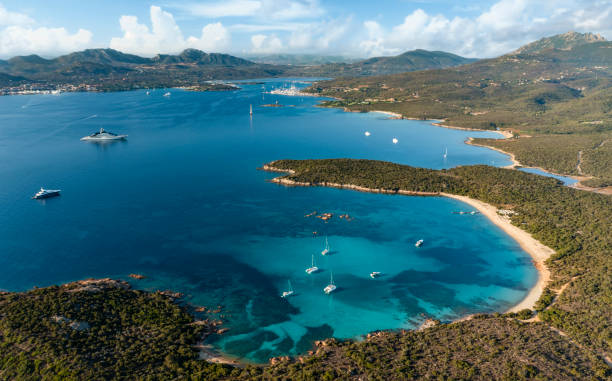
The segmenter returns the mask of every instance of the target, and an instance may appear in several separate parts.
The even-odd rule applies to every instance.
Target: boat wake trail
[[[92,115],[75,121],[81,121],[91,119],[98,117],[97,113]]]

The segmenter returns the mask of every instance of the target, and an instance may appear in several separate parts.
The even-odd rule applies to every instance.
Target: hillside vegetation
[[[612,43],[587,35],[574,33],[541,40],[531,47],[506,55],[453,68],[359,78],[343,78],[317,83],[306,91],[340,99],[323,103],[324,106],[345,108],[356,111],[384,110],[399,113],[406,117],[425,119],[444,119],[444,125],[491,130],[502,129],[514,131],[520,137],[511,141],[477,139],[477,143],[493,146],[514,153],[521,163],[571,175],[595,176],[593,183],[600,185],[612,184],[612,145],[607,143],[612,137]],[[546,48],[550,46],[563,48]]]
[[[160,294],[129,290],[124,282],[110,280],[91,280],[29,291],[24,293],[1,293],[0,298],[0,378],[6,380],[68,379],[73,380],[130,379],[153,379],[162,380],[182,378],[192,375],[204,379],[229,375],[230,368],[197,360],[199,356],[192,346],[212,328],[205,324],[194,325],[192,317],[168,297]]]
[[[45,59],[36,55],[14,57],[5,61],[0,61],[0,73],[20,77],[18,81],[0,76],[0,86],[4,87],[20,85],[66,85],[81,86],[88,85],[100,91],[111,91],[144,88],[158,88],[202,85],[211,80],[220,80],[271,77],[282,75],[287,68],[282,66],[258,64],[250,61],[229,55],[216,53],[207,53],[194,49],[188,49],[177,55],[159,55],[149,58],[124,53],[111,49],[89,49],[50,59]]]
[[[431,170],[378,161],[343,159],[323,160],[282,160],[271,163],[273,167],[296,171],[286,177],[294,181],[322,185],[329,183],[349,184],[378,189],[429,192],[443,192],[466,196],[487,202],[497,207],[514,210],[511,222],[532,234],[536,239],[555,250],[556,254],[547,261],[552,274],[551,290],[567,287],[552,306],[544,310],[552,301],[546,292],[540,300],[540,319],[564,332],[581,345],[594,351],[612,355],[612,315],[609,310],[612,303],[612,236],[609,231],[612,224],[612,198],[563,186],[557,180],[518,171],[479,165],[453,168],[449,170]]]
[[[288,62],[284,64],[259,63],[225,54],[207,53],[194,49],[187,49],[177,55],[159,54],[151,58],[147,58],[121,52],[111,49],[90,49],[50,59],[46,59],[36,55],[14,57],[8,60],[0,60],[0,89],[22,85],[46,86],[61,85],[81,86],[84,90],[89,86],[99,91],[109,91],[202,85],[208,81],[217,80],[233,80],[251,78],[280,77],[336,77],[344,75],[375,75],[454,66],[474,61],[450,53],[419,50],[405,53],[395,57],[379,57],[352,63],[333,63],[318,65],[294,65],[291,60],[316,60],[312,57],[273,57],[272,62]]]
[[[310,76],[329,77],[353,77],[379,75],[391,74],[414,71],[445,68],[458,66],[476,61],[476,59],[466,58],[445,52],[418,49],[395,56],[376,57],[351,63],[333,63],[324,65],[301,68],[300,71]]]
[[[571,380],[581,379],[603,380],[611,376],[608,367],[600,360],[576,346],[541,323],[524,323],[505,317],[479,316],[471,320],[457,323],[440,325],[420,331],[383,332],[370,334],[364,342],[339,342],[331,339],[318,344],[314,354],[294,361],[287,359],[265,369],[251,369],[242,373],[244,379],[321,380],[419,380],[423,379],[452,380]]]

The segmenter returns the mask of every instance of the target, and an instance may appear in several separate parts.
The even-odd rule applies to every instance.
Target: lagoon
[[[376,159],[435,169],[473,164],[508,165],[511,161],[500,152],[464,144],[467,137],[500,137],[498,133],[444,129],[424,121],[392,120],[380,113],[359,114],[315,107],[319,98],[278,96],[262,93],[287,81],[273,79],[262,84],[242,85],[239,91],[197,93],[172,88],[170,97],[164,97],[165,90],[114,93],[0,97],[0,289],[20,290],[91,277],[126,277],[133,272],[148,276],[133,286],[148,290],[167,289],[183,292],[188,303],[222,309],[208,316],[223,319],[229,332],[211,340],[218,349],[249,361],[263,362],[268,356],[304,353],[315,340],[327,337],[354,338],[377,329],[416,328],[426,316],[448,321],[475,312],[504,311],[522,299],[538,277],[528,255],[510,238],[481,215],[457,215],[454,211],[472,211],[468,205],[439,197],[407,197],[318,188],[285,188],[265,181],[276,175],[256,170],[265,163],[276,159],[335,158],[342,157]],[[100,145],[78,140],[100,128],[129,136],[127,141]],[[62,196],[41,202],[29,198],[40,186],[62,189]],[[322,293],[332,271],[339,290],[330,296]],[[328,223],[314,217],[303,217],[313,211],[335,213]],[[286,300],[279,297],[289,279],[296,295]],[[306,275],[313,254],[322,272]],[[331,256],[320,256],[326,235],[332,248]],[[384,274],[376,280],[367,275],[374,270]],[[426,240],[422,248],[413,247],[417,239]],[[260,107],[277,102],[285,107]],[[351,220],[336,217],[347,212]],[[255,114],[249,118],[251,103]]]

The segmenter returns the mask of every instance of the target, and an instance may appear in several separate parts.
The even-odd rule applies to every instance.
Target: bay
[[[249,361],[262,362],[270,356],[304,353],[315,340],[327,337],[354,338],[377,329],[414,328],[427,316],[449,321],[473,312],[503,311],[523,298],[538,276],[529,258],[514,241],[481,215],[459,215],[452,212],[473,210],[465,203],[438,197],[407,197],[318,188],[285,188],[265,181],[277,175],[256,170],[263,164],[276,159],[335,158],[345,157],[384,160],[435,169],[474,164],[509,165],[508,157],[498,152],[464,144],[468,137],[501,137],[496,133],[436,128],[426,121],[392,120],[380,113],[360,114],[316,107],[318,98],[277,96],[263,93],[290,81],[266,80],[264,84],[241,85],[241,91],[195,93],[178,89],[165,90],[123,92],[1,97],[0,105],[0,288],[15,291],[92,277],[115,277],[128,280],[129,273],[142,273],[148,277],[132,284],[146,290],[169,289],[185,293],[185,302],[221,310],[206,316],[224,320],[229,332],[210,340],[221,350]],[[100,128],[129,136],[126,141],[100,145],[78,140]],[[60,197],[38,202],[29,198],[41,187],[63,189]],[[309,275],[304,272],[314,255],[321,272]],[[332,273],[338,290],[330,296],[323,293]],[[306,215],[314,211],[335,214],[328,222]],[[296,296],[281,299],[290,279]],[[326,236],[331,246],[331,255],[321,256]],[[384,275],[374,280],[368,275],[377,270]],[[426,243],[418,249],[413,244],[420,238]],[[261,107],[278,102],[282,107]],[[248,116],[251,104],[255,115]]]

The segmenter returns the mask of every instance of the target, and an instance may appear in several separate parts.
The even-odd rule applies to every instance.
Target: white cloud
[[[264,14],[271,18],[284,20],[314,18],[322,16],[325,12],[323,8],[319,4],[317,0],[303,0],[299,1],[291,0],[262,0],[262,10]]]
[[[187,46],[205,51],[216,51],[228,47],[231,39],[229,31],[219,22],[215,23],[209,24],[202,28],[201,38],[189,37],[187,40]]]
[[[140,23],[136,16],[121,16],[120,21],[121,28],[124,33],[122,37],[113,37],[110,42],[110,47],[119,51],[146,56],[151,56],[161,53],[173,54],[188,48],[195,48],[210,51],[216,51],[225,49],[229,46],[231,38],[229,31],[219,22],[206,25],[203,29],[200,37],[191,36],[185,39],[172,14],[156,6],[150,6],[151,29]]]
[[[234,17],[249,16],[255,14],[262,6],[261,1],[253,0],[229,0],[227,1],[223,1],[211,3],[195,3],[183,5],[177,5],[176,8],[182,9],[195,16],[199,16],[209,18]]]
[[[320,5],[318,0],[227,0],[223,1],[196,3],[176,4],[172,7],[182,10],[189,15],[208,18],[237,17],[252,17],[264,20],[282,20],[303,19],[319,17],[325,13],[324,9]]]
[[[256,34],[251,37],[252,49],[251,51],[254,53],[267,53],[265,54],[274,53],[278,53],[283,49],[283,45],[281,40],[277,36],[273,35]]]
[[[9,11],[0,4],[0,26],[7,26],[24,25],[33,24],[35,21],[28,16],[24,14],[12,12]]]
[[[299,23],[293,22],[288,23],[278,23],[256,24],[234,24],[228,27],[233,31],[245,32],[249,33],[269,31],[294,31],[306,28],[310,26],[310,24]]]
[[[359,45],[360,50],[367,56],[375,56],[390,55],[400,53],[400,49],[394,48],[386,48],[384,45],[384,36],[385,34],[383,29],[379,23],[375,21],[370,20],[364,22],[363,25],[368,34],[367,38],[360,42]]]
[[[382,32],[382,27],[373,21],[365,22],[364,27],[368,35],[358,46],[370,55],[384,54],[421,48],[432,50],[443,50],[466,56],[485,57],[497,56],[511,51],[524,44],[540,38],[573,30],[584,32],[598,32],[609,36],[612,32],[612,1],[606,0],[591,2],[584,0],[558,0],[553,3],[542,1],[510,0],[500,0],[478,16],[472,18],[464,17],[455,17],[451,19],[439,14],[431,15],[421,9],[417,9],[405,17],[402,23],[395,26],[388,32]]]
[[[352,26],[352,20],[350,17],[345,19],[334,19],[316,22],[306,23],[296,23],[290,34],[280,37],[275,34],[269,35],[260,33],[251,36],[251,43],[252,47],[251,52],[264,53],[269,53],[282,51],[286,53],[308,53],[331,54],[338,54],[339,44],[343,52],[347,51],[356,40],[347,35]]]
[[[76,33],[72,34],[62,27],[52,28],[37,26],[35,20],[26,15],[9,11],[0,5],[0,57],[9,57],[17,55],[36,54],[47,56],[55,56],[59,54],[66,53],[85,48],[91,43],[92,37],[92,32],[80,28]]]

